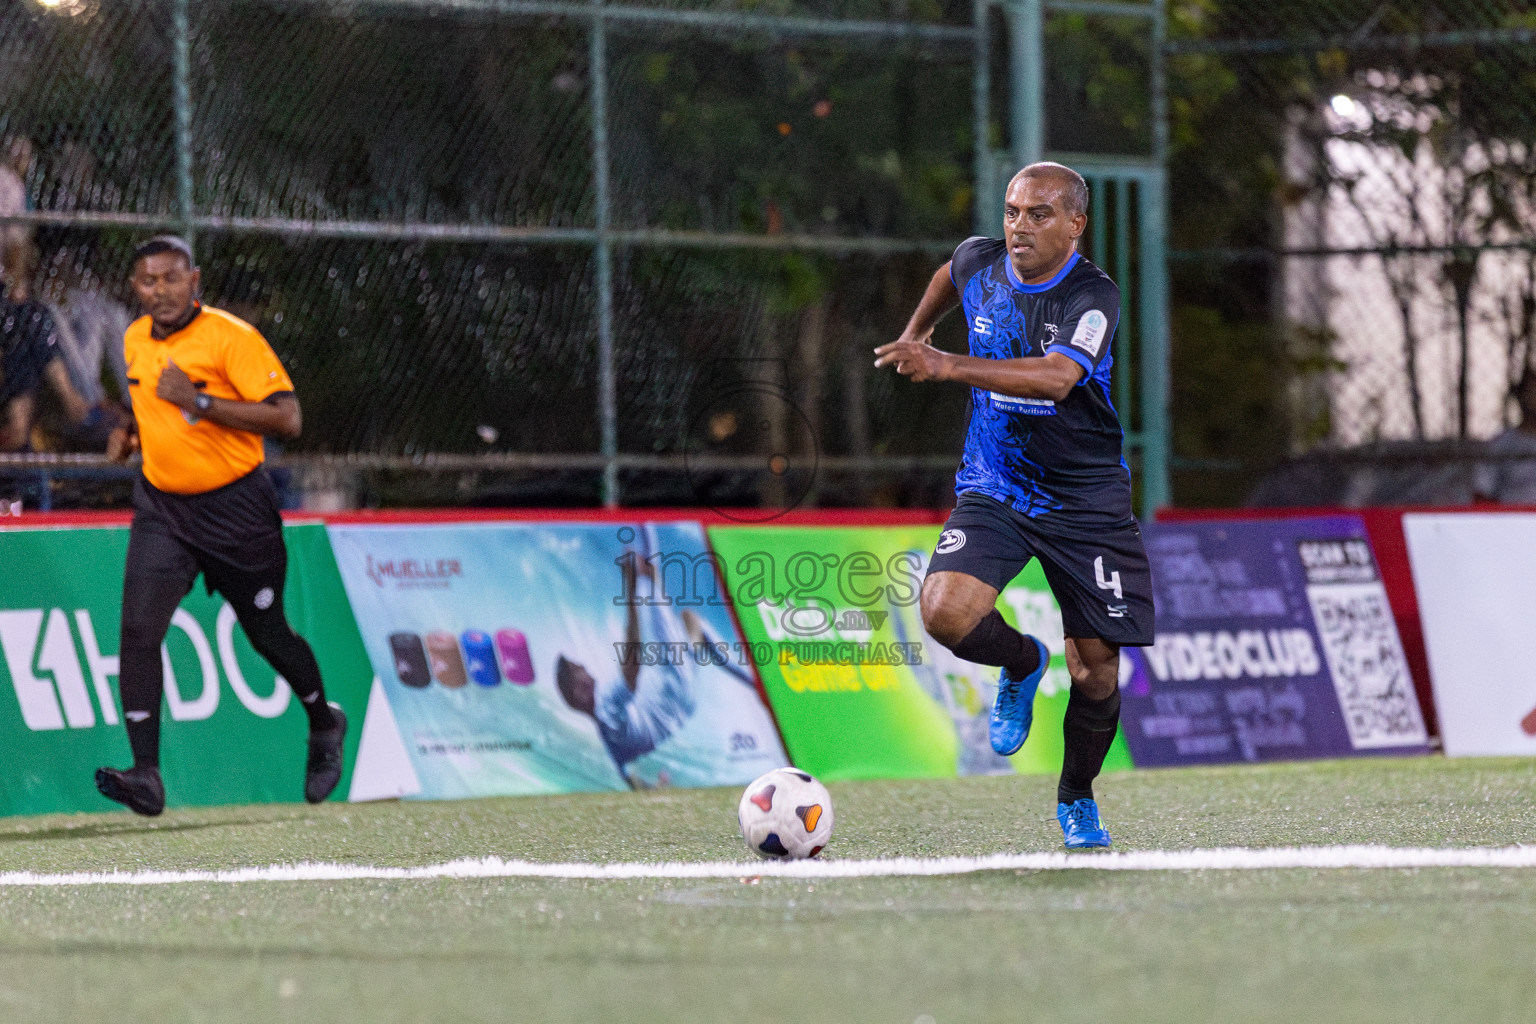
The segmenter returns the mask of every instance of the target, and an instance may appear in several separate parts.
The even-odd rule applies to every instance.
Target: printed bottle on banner
[[[495,636],[496,652],[500,661],[502,671],[510,682],[521,685],[528,685],[534,681],[534,668],[527,640],[523,632],[514,629],[506,628],[498,631]]]
[[[469,678],[479,686],[490,687],[499,685],[501,679],[496,662],[492,641],[488,634],[478,629],[464,630],[460,637],[466,670]]]
[[[388,639],[397,675],[403,685],[413,688],[424,688],[431,684],[432,676],[426,653],[420,636],[412,632],[396,632],[390,634]]]
[[[467,680],[463,659],[459,649],[457,636],[445,631],[434,631],[426,636],[426,647],[434,678],[445,687],[456,689],[467,685]]]

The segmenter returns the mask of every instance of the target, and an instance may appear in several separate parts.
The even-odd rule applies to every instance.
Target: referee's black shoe
[[[316,804],[325,800],[337,786],[343,770],[343,744],[348,726],[347,719],[341,707],[334,702],[328,702],[335,720],[331,728],[323,730],[312,730],[309,735],[305,785],[305,798],[309,803]]]
[[[162,813],[165,805],[165,792],[159,769],[153,765],[120,770],[108,767],[99,768],[95,775],[95,785],[102,795],[127,807],[136,813],[146,816],[156,816]]]

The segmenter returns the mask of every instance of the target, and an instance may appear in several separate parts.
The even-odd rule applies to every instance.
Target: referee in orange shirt
[[[199,303],[200,274],[188,243],[174,236],[156,236],[134,250],[132,286],[148,315],[135,321],[124,335],[127,376],[143,459],[143,472],[135,484],[122,609],[119,687],[134,763],[131,769],[99,768],[95,782],[100,793],[142,815],[159,815],[166,801],[159,769],[160,714],[163,690],[162,645],[174,612],[201,572],[210,593],[216,590],[230,603],[253,647],[286,679],[310,719],[304,797],[313,804],[324,800],[339,782],[347,720],[339,706],[325,699],[320,672],[311,647],[286,621],[283,599],[287,560],[276,489],[263,469],[263,434],[293,439],[301,432],[301,411],[290,378],[261,334],[239,318]]]

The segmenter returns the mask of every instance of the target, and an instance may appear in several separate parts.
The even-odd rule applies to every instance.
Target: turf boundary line
[[[421,867],[390,867],[328,863],[302,863],[207,871],[157,871],[48,873],[17,871],[0,873],[0,887],[115,885],[139,886],[196,883],[220,883],[523,878],[602,880],[777,877],[803,879],[954,875],[990,871],[1230,871],[1298,869],[1536,868],[1536,846],[1449,848],[1419,848],[1359,845],[1275,848],[1235,848],[1071,854],[1063,852],[997,854],[975,857],[736,862],[686,862],[552,863],[472,857]]]

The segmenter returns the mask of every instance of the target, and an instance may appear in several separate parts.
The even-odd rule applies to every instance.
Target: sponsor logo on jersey
[[[993,392],[988,393],[995,405],[1007,411],[1029,415],[1057,415],[1057,410],[1054,400],[1013,396]]]
[[[1071,340],[1071,345],[1087,352],[1092,358],[1097,358],[1107,333],[1107,319],[1103,312],[1095,309],[1087,312],[1081,318]]]
[[[1048,336],[1048,340],[1047,344],[1054,344],[1058,341],[1059,327],[1057,324],[1049,323],[1044,323],[1043,326]]]
[[[993,321],[987,318],[978,315],[974,318],[973,323],[975,331],[978,335],[986,336],[992,334]]]

